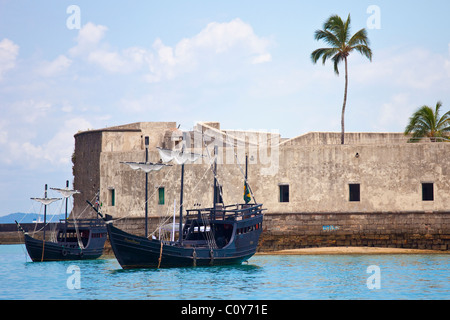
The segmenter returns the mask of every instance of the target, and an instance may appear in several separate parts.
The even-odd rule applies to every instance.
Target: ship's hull
[[[24,235],[26,248],[30,257],[33,262],[58,261],[73,260],[82,260],[97,259],[103,254],[104,246],[106,239],[106,229],[104,226],[81,231],[89,234],[89,238],[85,240],[85,246],[81,247],[77,242],[68,242],[63,239],[57,242],[53,242],[36,239],[25,233]]]
[[[140,268],[159,268],[221,265],[240,264],[250,258],[255,254],[262,228],[258,228],[244,234],[237,234],[237,231],[243,229],[236,223],[234,228],[233,235],[228,244],[221,248],[215,246],[199,245],[194,241],[185,241],[181,244],[177,242],[163,242],[159,240],[149,239],[131,234],[117,228],[111,224],[107,224],[107,228],[109,237],[113,251],[121,267],[125,269]],[[246,225],[262,225],[262,215],[245,221]]]

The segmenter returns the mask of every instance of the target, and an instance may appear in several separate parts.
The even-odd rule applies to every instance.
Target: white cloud
[[[450,43],[448,46],[449,55],[447,59],[445,61],[445,68],[447,72],[447,74],[450,78]]]
[[[68,58],[64,55],[59,55],[55,60],[51,61],[43,61],[37,68],[37,73],[42,76],[47,77],[51,77],[60,74],[69,68],[72,63],[72,60]]]
[[[379,129],[383,130],[384,129],[390,127],[394,127],[403,128],[406,126],[408,118],[412,114],[411,109],[414,104],[410,100],[410,95],[406,93],[400,93],[393,96],[390,101],[382,104],[378,120]]]
[[[263,63],[268,62],[270,62],[272,58],[271,56],[272,55],[268,53],[266,54],[262,54],[252,59],[252,63],[255,64]]]
[[[14,103],[9,107],[10,111],[12,115],[16,120],[20,119],[20,121],[28,124],[32,124],[37,123],[35,122],[44,118],[48,115],[52,108],[52,104],[44,100],[39,100],[29,99],[27,100],[21,100]]]
[[[113,73],[128,73],[133,72],[137,70],[141,67],[146,60],[146,55],[148,54],[145,50],[135,47],[129,48],[121,52],[117,52],[105,50],[96,50],[89,53],[88,57],[88,61],[100,66],[107,71]]]
[[[8,133],[6,127],[6,122],[4,121],[0,121],[0,145],[7,143],[8,137]]]
[[[374,56],[372,64],[365,59],[361,60],[356,59],[356,64],[351,66],[352,78],[359,82],[366,83],[382,83],[386,84],[387,80],[392,86],[407,88],[415,90],[431,89],[436,87],[443,88],[450,86],[450,57],[441,54],[437,54],[423,48],[413,48],[409,49],[401,48],[400,50],[396,49],[391,49],[382,51]]]
[[[19,46],[10,40],[5,38],[1,41],[0,42],[0,80],[2,80],[5,73],[11,69],[15,67],[16,59],[18,55],[19,51]]]
[[[80,130],[86,130],[93,127],[89,121],[81,117],[76,117],[63,122],[59,128],[47,128],[47,131],[55,130],[54,135],[44,143],[40,144],[36,144],[32,142],[32,137],[37,133],[19,134],[14,134],[18,128],[8,128],[12,134],[8,134],[7,129],[0,131],[0,143],[7,156],[1,158],[0,161],[4,163],[27,164],[28,168],[36,167],[43,164],[60,165],[66,165],[70,163],[72,154],[74,147],[74,134]]]
[[[59,130],[52,139],[42,146],[36,148],[42,150],[43,158],[47,160],[53,164],[66,164],[70,163],[73,150],[74,146],[74,134],[81,130],[86,130],[93,127],[90,122],[81,117],[77,117],[72,119],[66,120]]]
[[[77,45],[69,50],[69,54],[75,56],[84,55],[97,48],[97,46],[104,37],[105,34],[108,29],[106,26],[98,25],[92,24],[94,23],[89,22],[81,28],[78,35],[76,39]]]
[[[206,64],[210,62],[215,65],[220,65],[227,69],[227,63],[249,62],[254,64],[267,62],[271,62],[271,54],[267,51],[272,41],[265,38],[259,37],[255,34],[251,26],[237,18],[229,22],[225,23],[214,22],[209,24],[195,36],[183,39],[176,44],[174,48],[165,46],[159,38],[154,42],[153,47],[157,53],[155,56],[159,59],[151,60],[150,70],[152,70],[151,79],[156,80],[163,78],[171,78],[177,73],[183,72],[191,70],[200,64]]]
[[[265,51],[270,42],[267,39],[261,38],[255,35],[253,29],[249,24],[244,23],[241,19],[237,18],[227,23],[218,23],[216,22],[210,23],[197,35],[189,39],[185,39],[178,44],[176,52],[180,56],[184,55],[187,51],[202,47],[212,49],[217,53],[222,53],[230,50],[235,47],[240,47],[252,54],[260,55],[266,53]]]
[[[270,62],[272,57],[268,51],[271,41],[256,35],[251,26],[239,19],[235,19],[229,22],[223,23],[214,22],[210,23],[196,35],[181,40],[173,47],[165,45],[161,39],[157,38],[151,48],[130,47],[123,50],[112,50],[108,44],[103,41],[108,27],[88,23],[81,29],[77,38],[77,45],[68,51],[74,57],[81,57],[111,73],[127,73],[139,71],[144,68],[147,72],[143,78],[150,82],[158,82],[164,79],[172,79],[178,75],[195,70],[201,64],[213,63],[217,65],[224,65],[223,58],[229,61],[238,61],[254,64]]]
[[[98,25],[89,22],[81,28],[76,39],[77,44],[69,50],[69,54],[73,57],[80,57],[91,63],[98,66],[111,73],[129,73],[135,71],[144,66],[144,64],[147,60],[148,51],[138,47],[132,47],[119,51],[111,50],[108,44],[103,41],[108,28],[106,26]]]

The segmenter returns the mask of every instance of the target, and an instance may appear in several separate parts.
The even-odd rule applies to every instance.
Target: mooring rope
[[[160,255],[158,261],[158,267],[157,267],[159,270],[161,262],[162,258],[163,244],[162,240],[161,242],[160,251]]]

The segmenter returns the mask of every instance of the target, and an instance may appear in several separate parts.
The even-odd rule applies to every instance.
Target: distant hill
[[[25,214],[27,213],[14,213],[4,216],[0,216],[0,224],[13,223],[15,223],[15,220],[22,223],[31,223],[35,221],[38,221],[40,216],[40,218],[43,223],[43,214],[40,215],[35,213]],[[64,219],[65,215],[63,214],[59,214],[61,215],[47,215],[47,222],[51,220],[52,222],[56,222],[60,219]]]

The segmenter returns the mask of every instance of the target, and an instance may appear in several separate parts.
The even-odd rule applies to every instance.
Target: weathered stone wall
[[[119,162],[134,161],[145,162],[145,137],[149,136],[149,149],[154,151],[156,146],[173,147],[174,143],[170,139],[173,135],[169,135],[169,140],[164,143],[166,132],[176,130],[176,122],[147,122],[145,123],[136,123],[103,129],[80,132],[75,135],[75,150],[73,157],[74,188],[83,192],[74,196],[74,208],[72,213],[79,217],[87,218],[92,216],[93,211],[87,207],[86,200],[95,201],[95,196],[100,190],[100,201],[107,207],[111,202],[111,196],[110,191],[114,189],[116,198],[122,206],[108,208],[108,213],[117,216],[117,212],[120,212],[119,216],[124,216],[133,211],[134,199],[138,196],[139,212],[143,213],[143,202],[145,185],[137,180],[140,174],[131,176],[130,172]],[[154,162],[160,159],[149,159]]]
[[[280,146],[279,169],[275,176],[258,175],[258,170],[252,169],[251,182],[257,187],[258,196],[270,213],[294,213],[299,212],[320,213],[337,212],[335,213],[366,212],[443,211],[449,210],[450,198],[450,161],[450,143],[427,143],[409,144],[398,144],[342,145],[291,146]],[[426,182],[434,183],[434,201],[422,201],[422,185]],[[354,202],[349,201],[349,184],[360,184],[360,201]],[[289,202],[285,203],[279,202],[279,184],[288,184],[290,193]]]
[[[18,230],[15,223],[8,224],[0,224],[0,245],[5,244],[19,244],[24,243],[24,236],[22,232]],[[23,229],[29,232],[29,234],[37,239],[43,239],[44,223],[20,223]],[[56,235],[52,232],[57,228],[55,224],[48,224],[45,226],[46,234],[46,240],[50,241],[53,235]]]
[[[345,145],[360,144],[393,144],[406,143],[408,139],[403,133],[386,133],[372,132],[374,133],[366,132],[347,132],[345,135]],[[341,133],[335,132],[310,132],[284,141],[283,144],[287,146],[290,145],[292,146],[297,145],[303,146],[308,145],[341,145]]]
[[[248,145],[241,149],[222,147],[235,140],[229,135],[224,135],[225,130],[221,130],[218,122],[210,128],[203,124],[196,127],[199,132],[211,131],[224,141],[219,141],[218,181],[223,187],[223,197],[226,204],[242,202],[243,178],[239,166],[243,169],[245,152],[249,154],[249,181],[257,201],[262,202],[269,213],[326,213],[432,211],[449,211],[450,195],[450,166],[448,160],[450,156],[450,143],[424,143],[408,144],[401,133],[348,133],[346,145],[335,144],[339,135],[335,133],[310,133],[270,146],[269,150]],[[160,161],[156,146],[167,147],[178,142],[173,140],[177,135],[176,123],[162,123],[139,123],[76,134],[75,165],[74,164],[75,187],[84,193],[75,197],[75,213],[85,208],[85,199],[91,199],[99,189],[105,211],[117,218],[144,216],[145,176],[142,172],[131,171],[122,161],[145,161],[144,136],[150,136],[149,157],[152,162]],[[172,211],[174,201],[179,201],[180,178],[180,166],[176,165],[149,174],[149,214],[155,216]],[[186,165],[185,178],[185,203],[200,203],[204,206],[212,206],[212,174],[208,163],[209,159],[205,157],[194,164]],[[422,183],[434,183],[434,201],[422,201]],[[250,132],[246,142],[279,139],[278,135]],[[360,201],[349,201],[349,184],[360,184]],[[289,185],[289,202],[280,202],[280,185]],[[163,186],[166,200],[163,205],[158,204],[157,188]],[[111,189],[115,192],[116,204],[111,206]],[[207,155],[206,149],[193,151]]]
[[[257,201],[263,203],[269,214],[299,213],[354,213],[421,211],[446,211],[450,202],[450,167],[445,159],[450,159],[450,144],[433,144],[371,145],[285,147],[280,149],[279,167],[274,175],[262,175],[263,166],[257,163],[249,163],[249,181]],[[145,173],[133,171],[120,161],[143,161],[144,153],[140,152],[126,152],[102,153],[101,158],[102,167],[101,171],[102,197],[106,210],[115,217],[143,216],[145,181]],[[149,214],[157,216],[173,210],[174,199],[179,203],[180,175],[181,166],[176,165],[149,174]],[[208,164],[186,164],[185,171],[184,197],[187,207],[199,202],[204,206],[212,206],[213,176]],[[217,175],[219,183],[223,186],[223,198],[226,204],[242,202],[244,180],[237,163],[219,165]],[[434,201],[422,201],[422,185],[425,181],[434,184]],[[352,182],[360,185],[360,201],[349,201],[349,186]],[[280,202],[278,187],[283,184],[289,185],[289,202]],[[108,189],[116,189],[116,206],[108,208]],[[157,187],[165,187],[165,205],[158,205]],[[157,161],[158,153],[152,150],[149,157],[153,161]],[[242,167],[245,160],[241,158],[239,162]]]
[[[450,250],[450,212],[435,212],[431,213],[415,212],[400,212],[398,213],[358,213],[346,214],[342,213],[324,214],[277,214],[265,215],[263,227],[264,231],[261,238],[259,251],[267,251],[300,248],[349,246],[405,248],[419,249]]]
[[[102,131],[95,131],[93,132],[82,132],[76,135],[75,136],[75,150],[72,158],[73,164],[73,173],[74,177],[73,186],[76,189],[81,191],[82,193],[74,195],[74,203],[73,212],[78,216],[86,209],[86,200],[91,200],[94,198],[100,187],[100,156],[102,148]]]

